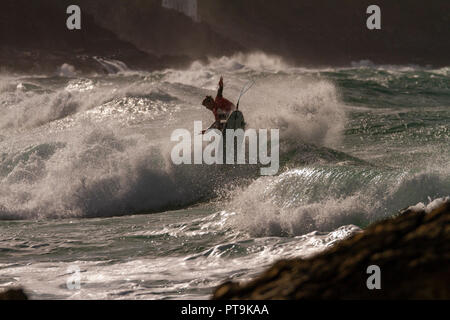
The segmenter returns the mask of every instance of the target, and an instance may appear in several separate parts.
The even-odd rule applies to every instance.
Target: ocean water
[[[391,216],[404,207],[450,195],[450,67],[435,69],[416,66],[376,66],[365,60],[347,68],[305,69],[288,66],[281,59],[261,54],[251,54],[211,60],[207,63],[194,62],[187,70],[167,70],[150,73],[130,70],[120,61],[98,60],[111,74],[80,76],[69,65],[50,76],[0,74],[0,287],[23,286],[34,299],[204,299],[210,297],[214,287],[226,280],[249,280],[278,259],[310,256],[331,246],[337,241],[360,231],[370,223]],[[280,168],[276,176],[261,176],[255,167],[236,168],[201,165],[172,165],[170,134],[179,127],[193,131],[193,120],[202,120],[205,128],[213,121],[212,114],[200,105],[204,95],[214,95],[220,74],[225,78],[224,96],[235,102],[242,87],[252,78],[256,83],[240,102],[249,128],[280,128]],[[80,290],[71,290],[66,286],[73,278],[73,270],[79,270]]]

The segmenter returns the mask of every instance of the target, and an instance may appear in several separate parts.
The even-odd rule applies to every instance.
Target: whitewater
[[[293,67],[277,57],[256,53],[193,62],[189,68],[146,72],[128,69],[123,62],[96,57],[96,61],[105,68],[105,74],[80,75],[71,65],[62,65],[52,76],[0,74],[0,287],[23,286],[32,298],[60,299],[208,299],[215,287],[226,280],[249,280],[277,259],[311,256],[360,231],[371,223],[391,216],[404,207],[450,195],[450,67],[435,69],[416,66],[377,66],[368,61],[355,62],[351,67],[313,69]],[[221,74],[225,83],[224,96],[235,103],[244,84],[251,80],[256,83],[241,100],[240,107],[250,129],[280,129],[280,170],[276,176],[260,176],[256,166],[173,165],[170,158],[172,131],[182,128],[192,131],[194,121],[202,120],[204,129],[213,122],[213,114],[200,105],[206,94],[214,97]],[[69,290],[66,285],[72,266],[80,268],[80,290]]]

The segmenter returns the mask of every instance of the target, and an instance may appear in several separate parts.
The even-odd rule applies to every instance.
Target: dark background
[[[151,69],[186,65],[194,59],[258,50],[282,56],[290,63],[305,66],[326,66],[347,65],[354,61],[366,59],[379,64],[411,64],[441,66],[450,64],[450,1],[446,0],[338,0],[198,0],[200,23],[195,22],[190,18],[176,11],[162,8],[160,0],[2,0],[0,12],[0,70],[37,71],[51,71],[58,64],[64,61],[74,64],[80,70],[88,71],[95,68],[94,64],[88,57],[94,55],[116,58],[135,68]],[[66,7],[71,4],[78,4],[82,10],[82,31],[69,31],[66,27]],[[374,3],[382,8],[382,30],[368,30],[366,26],[366,8]]]

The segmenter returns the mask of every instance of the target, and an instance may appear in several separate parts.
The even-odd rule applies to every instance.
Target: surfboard
[[[225,124],[222,130],[222,134],[227,132],[224,130],[231,129],[235,130],[240,129],[245,130],[246,123],[245,122],[244,117],[241,111],[237,110],[236,110],[231,113],[227,119]]]

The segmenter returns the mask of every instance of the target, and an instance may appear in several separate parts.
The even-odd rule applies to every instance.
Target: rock
[[[81,7],[91,14],[100,25],[118,35],[122,39],[131,43],[141,50],[161,56],[179,55],[181,53],[194,59],[201,59],[205,57],[229,55],[244,50],[243,46],[228,38],[226,34],[219,34],[212,29],[209,24],[194,20],[177,11],[164,8],[161,0],[127,0],[127,5],[123,6],[123,0],[78,0]]]
[[[435,200],[427,206],[419,205],[402,210],[397,216],[373,224],[362,232],[341,241],[328,250],[306,260],[302,259],[283,260],[276,263],[256,279],[246,284],[227,282],[218,287],[213,294],[213,299],[450,299],[450,196],[445,199]],[[368,290],[366,281],[373,273],[366,273],[369,265],[378,265],[381,271],[381,289]]]
[[[0,300],[28,300],[28,296],[26,294],[23,289],[19,288],[12,288],[8,289],[6,291],[0,292]]]

